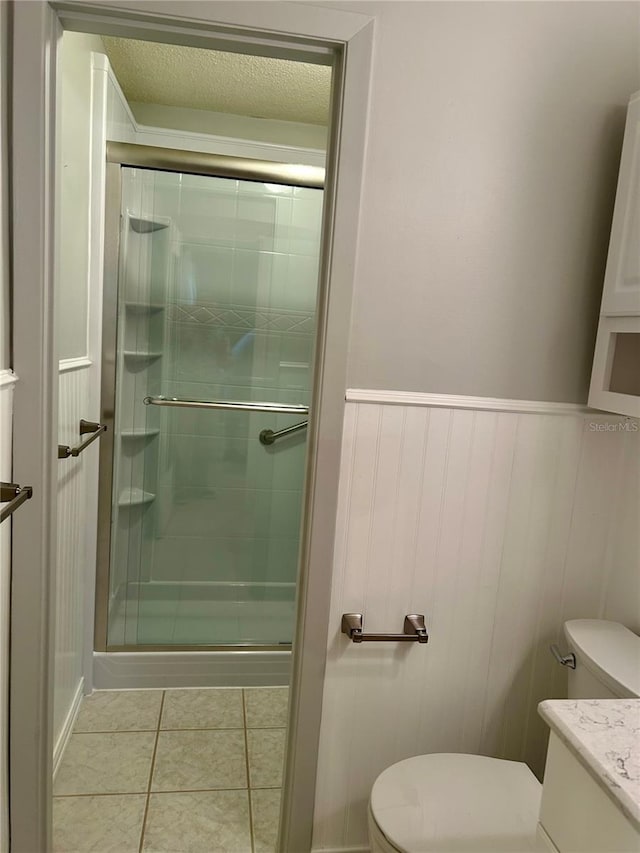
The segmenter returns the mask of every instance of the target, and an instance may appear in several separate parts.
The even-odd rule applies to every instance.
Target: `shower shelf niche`
[[[124,351],[123,355],[126,363],[128,363],[132,371],[144,369],[148,364],[161,358],[163,353],[158,351],[154,352],[148,351]]]
[[[152,503],[155,499],[156,495],[154,494],[135,487],[131,487],[122,491],[119,496],[118,501],[118,507],[127,507],[138,506]]]
[[[129,220],[131,228],[135,233],[142,234],[149,234],[167,228],[169,223],[168,222],[158,221],[152,219],[129,216]]]
[[[144,438],[152,437],[158,435],[161,431],[157,428],[154,429],[150,428],[138,428],[129,430],[125,429],[120,431],[120,435],[122,439],[134,440]]]

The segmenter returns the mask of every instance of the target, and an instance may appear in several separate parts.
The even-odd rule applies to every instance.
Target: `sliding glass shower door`
[[[122,167],[113,436],[107,647],[278,646],[291,643],[306,449],[306,427],[311,386],[323,190],[262,182]]]

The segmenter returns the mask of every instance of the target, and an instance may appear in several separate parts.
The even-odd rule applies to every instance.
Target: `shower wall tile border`
[[[373,780],[386,766],[412,755],[430,752],[472,752],[525,761],[541,776],[548,736],[535,711],[539,699],[563,696],[566,676],[548,652],[549,643],[562,641],[562,624],[568,617],[619,617],[609,594],[612,576],[619,574],[626,552],[614,548],[621,500],[638,502],[638,492],[624,484],[639,473],[629,460],[640,456],[640,436],[624,418],[574,405],[354,389],[347,391],[314,821],[313,851],[367,848],[366,805]],[[353,645],[339,632],[342,612],[363,612],[368,631],[397,631],[406,612],[424,612],[431,637],[427,646]]]
[[[252,309],[231,305],[219,305],[201,302],[191,304],[181,303],[168,303],[168,318],[170,322],[190,325],[223,327],[241,330],[274,331],[304,334],[312,334],[315,330],[315,315],[303,312],[263,309]]]

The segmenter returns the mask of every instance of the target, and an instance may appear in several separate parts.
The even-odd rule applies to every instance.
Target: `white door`
[[[1,3],[0,8],[0,115],[3,119],[0,134],[0,483],[12,483],[12,421],[15,378],[11,366],[10,340],[11,336],[8,253],[8,142],[6,120],[8,70],[7,59],[8,27],[7,3]],[[11,518],[0,522],[0,853],[6,853],[9,849],[8,751],[8,698],[9,648],[9,604],[11,561]],[[8,502],[0,502],[0,510],[8,509]]]

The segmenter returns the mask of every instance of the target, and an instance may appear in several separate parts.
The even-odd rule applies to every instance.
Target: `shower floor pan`
[[[289,686],[291,667],[291,650],[269,651],[246,650],[239,647],[226,651],[146,651],[124,652],[93,652],[93,689],[134,689],[155,688]]]
[[[109,632],[110,642],[106,652],[94,652],[94,684],[95,688],[162,687],[278,686],[289,684],[291,645],[295,616],[294,585],[245,585],[201,584],[189,585],[145,583],[128,587],[128,595],[113,603]]]

